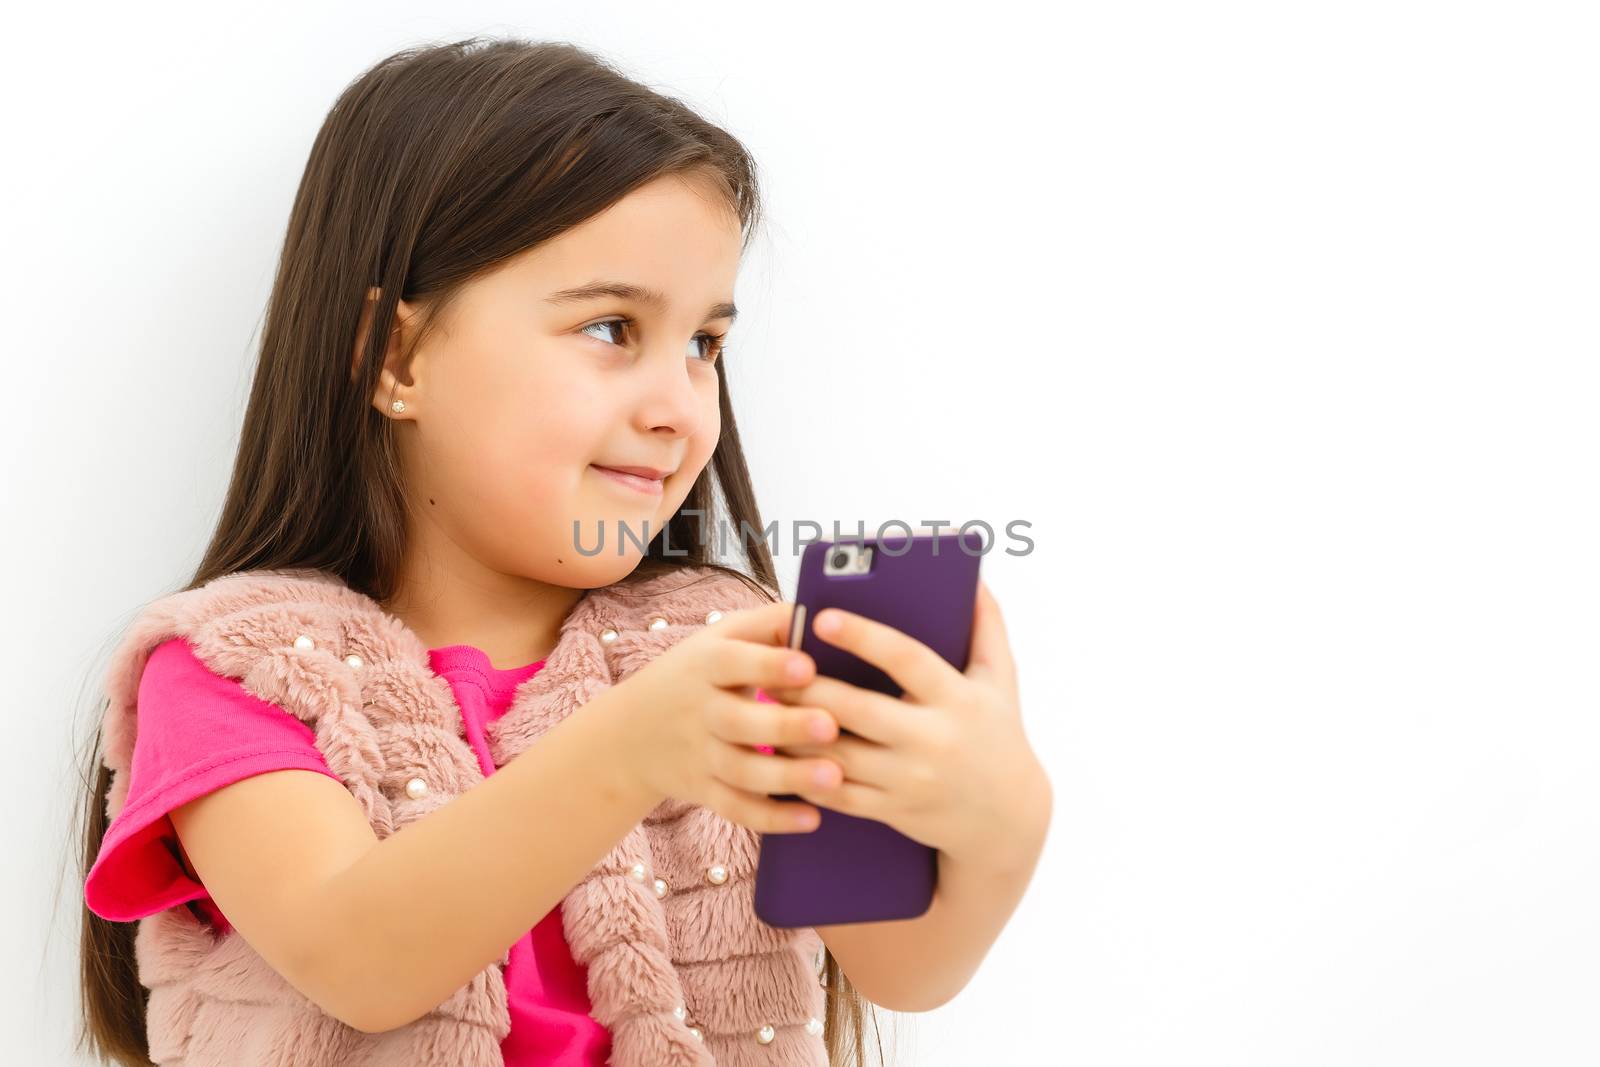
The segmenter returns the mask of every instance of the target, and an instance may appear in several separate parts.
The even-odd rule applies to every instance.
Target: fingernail
[[[785,675],[792,680],[799,680],[805,677],[807,666],[803,659],[796,657],[790,659],[785,668]]]
[[[821,612],[816,618],[814,624],[815,631],[824,636],[834,635],[839,631],[842,620],[837,613],[830,611]]]
[[[830,721],[825,717],[818,717],[812,720],[811,734],[818,740],[825,740],[830,737],[832,730]]]
[[[818,785],[825,786],[832,784],[834,777],[834,772],[830,767],[824,766],[819,766],[814,769],[812,777],[814,782]]]

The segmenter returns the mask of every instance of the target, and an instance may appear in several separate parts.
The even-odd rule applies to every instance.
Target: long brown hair
[[[213,535],[186,590],[235,571],[314,566],[381,602],[392,596],[404,543],[405,491],[390,421],[371,407],[398,298],[419,304],[425,337],[467,281],[589,219],[648,181],[670,174],[705,180],[726,197],[748,244],[760,217],[755,163],[741,143],[682,103],[630,79],[602,58],[569,43],[477,37],[404,50],[380,61],[342,91],[315,139],[295,197],[265,317],[260,351],[227,494]],[[650,544],[640,569],[711,565],[730,571],[777,600],[777,581],[743,453],[725,378],[718,376],[722,431],[710,462],[673,518]],[[149,1067],[144,1012],[148,994],[137,978],[133,924],[105,920],[84,907],[81,958],[83,1022],[79,1043],[103,1061]],[[822,977],[827,993],[825,1028],[831,1064],[865,1063],[865,1020],[879,1020],[827,952]],[[87,753],[80,817],[82,878],[88,877],[106,831],[109,778],[97,731]],[[748,575],[712,559],[704,524],[684,512],[713,516],[718,488],[748,563]],[[354,380],[350,363],[369,287],[381,289]]]

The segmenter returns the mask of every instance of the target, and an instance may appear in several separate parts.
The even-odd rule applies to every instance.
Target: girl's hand
[[[822,781],[836,784],[843,775],[837,763],[825,757],[795,758],[757,752],[751,745],[781,746],[835,739],[838,725],[825,709],[756,701],[753,689],[803,683],[815,677],[815,664],[808,654],[784,647],[793,609],[792,602],[781,601],[727,613],[718,621],[686,637],[595,699],[610,703],[622,718],[623,755],[654,794],[702,805],[733,821],[761,833],[806,832],[820,824],[820,813],[810,804],[772,799],[766,794],[798,794]]]
[[[784,743],[779,751],[800,756],[827,755],[843,766],[844,782],[832,789],[806,785],[794,792],[821,807],[886,823],[907,836],[960,859],[990,859],[1026,853],[1040,845],[1051,807],[1050,783],[1027,741],[1021,723],[1015,666],[996,600],[980,579],[969,665],[963,674],[926,645],[889,626],[835,607],[820,611],[811,624],[819,637],[878,667],[905,691],[899,699],[819,675],[809,684],[764,689],[780,703],[825,707],[849,735],[828,744]]]

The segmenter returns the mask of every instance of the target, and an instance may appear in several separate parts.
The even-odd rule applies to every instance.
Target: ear
[[[415,382],[411,380],[402,383],[398,374],[415,309],[402,299],[396,306],[396,321],[383,352],[383,367],[371,401],[373,407],[388,417],[405,417],[415,405]],[[352,353],[351,374],[353,382],[359,374],[361,359],[368,339],[381,289],[372,286],[367,292]],[[394,411],[392,405],[397,399],[408,405],[403,413]]]

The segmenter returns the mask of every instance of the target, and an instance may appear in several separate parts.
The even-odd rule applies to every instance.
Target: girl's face
[[[473,582],[508,577],[583,589],[609,584],[631,573],[647,545],[679,507],[714,450],[720,431],[718,337],[730,328],[742,236],[736,216],[706,187],[668,176],[641,187],[599,215],[467,285],[451,314],[406,367],[398,367],[399,336],[372,402],[385,415],[402,421],[397,433],[411,504],[408,552],[424,552],[430,571]],[[654,467],[664,478],[631,480],[606,473],[600,467]],[[397,332],[409,332],[414,308],[401,302]],[[616,289],[611,294],[570,292],[588,287]]]

